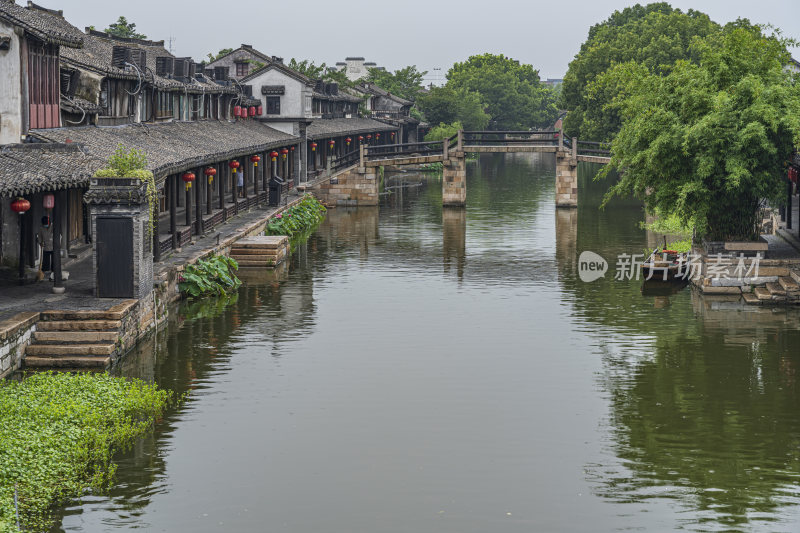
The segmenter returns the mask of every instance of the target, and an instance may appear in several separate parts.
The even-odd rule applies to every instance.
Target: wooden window
[[[266,113],[273,115],[280,115],[280,96],[267,96],[266,99],[267,106]]]
[[[236,76],[239,77],[243,77],[248,75],[249,71],[249,63],[243,62],[241,63],[236,63]]]
[[[28,54],[29,116],[31,129],[42,128],[55,128],[60,126],[60,77],[58,55],[58,47],[53,45],[38,44],[29,41]]]

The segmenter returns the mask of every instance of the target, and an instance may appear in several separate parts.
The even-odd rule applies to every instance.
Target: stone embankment
[[[240,252],[256,237],[264,233],[268,219],[301,201],[301,197],[293,197],[286,205],[257,212],[224,235],[220,233],[199,238],[194,245],[185,247],[166,260],[154,266],[154,289],[145,298],[125,300],[109,307],[88,310],[58,309],[23,312],[0,322],[0,379],[22,368],[54,368],[64,370],[102,370],[113,364],[131,349],[144,337],[161,327],[168,317],[172,304],[182,298],[178,285],[179,276],[186,266],[213,255],[231,255],[241,258]],[[244,267],[269,268],[281,263],[288,257],[288,240],[285,236],[255,238],[265,243],[263,253],[255,254],[257,264],[249,264],[246,258]]]

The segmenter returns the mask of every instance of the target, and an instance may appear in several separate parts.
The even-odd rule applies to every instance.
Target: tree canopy
[[[288,65],[288,67],[312,79],[320,79],[327,71],[327,66],[324,62],[317,66],[312,60],[305,59],[299,61],[292,57]]]
[[[676,213],[682,220],[692,220],[701,235],[713,240],[753,239],[758,237],[758,211],[764,198],[774,205],[780,204],[785,193],[785,164],[800,141],[800,90],[793,75],[783,69],[789,60],[787,45],[794,42],[768,35],[745,21],[738,21],[694,44],[695,62],[679,60],[663,74],[654,73],[645,66],[630,63],[616,67],[610,77],[624,89],[615,102],[623,120],[621,130],[612,143],[612,164],[602,171],[606,174],[612,168],[622,171],[620,181],[610,189],[609,195],[632,193],[644,200],[649,209],[666,214]]]
[[[454,64],[447,74],[447,87],[463,93],[477,93],[485,106],[485,111],[491,118],[490,129],[509,130],[529,129],[533,127],[545,127],[555,122],[558,114],[552,90],[540,83],[538,72],[532,66],[504,56],[504,55],[487,54],[472,56],[463,62]]]
[[[428,121],[432,124],[438,124],[443,123],[448,124],[459,122],[467,130],[482,130],[486,128],[491,117],[484,111],[485,107],[479,94],[462,89],[456,90],[449,86],[432,87],[428,93],[419,98],[418,104]]]
[[[116,22],[111,24],[105,31],[107,33],[119,37],[141,39],[147,39],[146,35],[136,32],[136,23],[129,23],[125,16],[120,16]]]
[[[612,139],[621,126],[619,111],[610,104],[621,87],[617,78],[603,75],[616,65],[632,61],[652,72],[660,74],[669,72],[676,61],[682,59],[697,60],[692,45],[697,38],[703,38],[720,31],[720,27],[704,14],[690,9],[685,13],[665,3],[654,3],[644,6],[638,4],[613,13],[606,21],[592,26],[587,39],[570,65],[564,79],[561,106],[569,112],[565,121],[565,128],[568,134],[585,140],[606,141]]]
[[[392,72],[376,68],[368,68],[369,74],[366,81],[373,83],[382,89],[402,98],[412,101],[416,101],[423,88],[422,83],[424,77],[427,71],[418,71],[416,65],[412,65]]]

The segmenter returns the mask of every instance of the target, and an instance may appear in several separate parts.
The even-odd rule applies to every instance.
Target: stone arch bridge
[[[565,137],[562,131],[460,131],[456,135],[443,141],[424,142],[373,146],[361,145],[358,149],[331,161],[329,170],[330,178],[314,188],[324,201],[340,205],[378,205],[378,168],[385,165],[401,166],[426,164],[439,162],[443,164],[443,206],[464,206],[466,201],[466,153],[553,153],[556,158],[556,207],[576,207],[578,198],[577,185],[578,162],[588,162],[606,164],[610,162],[610,153],[606,144]]]

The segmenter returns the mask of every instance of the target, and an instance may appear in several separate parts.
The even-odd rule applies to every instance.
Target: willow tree
[[[664,214],[676,214],[685,221],[692,220],[702,236],[711,240],[749,240],[758,238],[759,209],[766,201],[776,205],[782,202],[785,191],[786,162],[800,143],[800,91],[794,75],[784,68],[790,61],[787,46],[796,43],[776,36],[767,36],[746,21],[737,21],[721,32],[696,43],[698,62],[678,61],[668,74],[659,76],[631,63],[614,69],[619,80],[628,79],[619,102],[624,124],[612,144],[612,162],[602,173],[618,169],[622,177],[610,190],[609,195],[637,195],[651,209]]]

